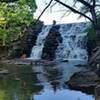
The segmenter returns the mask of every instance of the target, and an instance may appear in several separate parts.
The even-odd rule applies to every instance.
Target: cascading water
[[[39,89],[41,86],[42,88],[43,89],[36,93],[38,94],[33,93],[33,94],[31,98],[35,100],[64,100],[66,97],[66,100],[94,100],[93,95],[86,95],[86,94],[79,91],[76,91],[70,90],[70,88],[66,85],[65,84],[75,72],[84,71],[86,70],[85,67],[76,67],[76,65],[82,64],[86,64],[83,60],[87,60],[86,43],[87,33],[84,32],[84,31],[88,24],[84,23],[80,23],[76,24],[65,24],[59,25],[60,27],[59,32],[62,40],[64,41],[60,42],[58,40],[59,45],[57,45],[58,47],[56,50],[56,59],[59,60],[73,59],[75,60],[71,60],[66,63],[67,62],[62,62],[54,63],[56,62],[51,63],[50,61],[50,65],[45,62],[47,61],[42,61],[48,66],[40,65],[37,64],[31,67],[36,76],[36,83],[34,79],[34,87],[35,85],[37,89],[39,85]],[[32,49],[31,58],[36,59],[41,59],[41,55],[43,50],[43,47],[45,47],[46,40],[50,39],[49,43],[53,44],[54,42],[51,43],[51,40],[49,36],[51,31],[48,30],[50,30],[52,26],[45,26],[42,31],[43,32],[39,33],[38,38],[36,42],[36,47],[35,45]],[[82,60],[82,61],[78,61],[78,60]],[[50,49],[52,45],[53,46],[52,44],[50,47]],[[59,30],[55,31],[58,32],[58,31]],[[55,39],[54,36],[53,38]],[[52,34],[51,36],[53,36]],[[48,35],[48,39],[47,37]],[[46,46],[48,46],[47,44]],[[51,48],[50,50],[52,50]],[[77,62],[76,60],[77,58]],[[32,88],[34,88],[33,86]]]
[[[44,26],[42,30],[42,32],[40,32],[36,42],[36,44],[32,49],[32,51],[30,57],[32,59],[41,59],[42,50],[44,45],[45,39],[48,34],[50,29],[51,29],[52,26],[50,25],[46,26]]]
[[[85,23],[76,23],[78,24],[74,23],[76,24],[64,24],[60,26],[59,32],[61,33],[63,40],[63,42],[61,44],[60,43],[56,52],[56,59],[64,60],[68,59],[68,60],[72,59],[71,60],[75,59],[73,60],[87,60],[88,58],[86,50],[86,39],[87,33],[83,31],[86,29],[87,24]]]
[[[76,60],[86,60],[88,59],[86,49],[86,39],[87,33],[83,31],[86,29],[86,28],[88,24],[84,23],[75,23],[71,24],[63,24],[59,25],[60,27],[59,31],[63,39],[62,43],[59,43],[59,45],[56,51],[56,60],[71,60],[69,59],[73,60],[71,59]],[[50,25],[46,25],[48,26],[44,26],[44,29],[43,27],[41,34],[40,32],[36,42],[36,46],[33,47],[32,50],[30,58],[35,59],[41,59],[42,52],[44,45],[45,39],[48,34],[50,29],[51,29],[52,26]]]

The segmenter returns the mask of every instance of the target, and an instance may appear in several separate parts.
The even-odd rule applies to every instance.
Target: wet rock
[[[68,62],[68,60],[64,60],[61,62]]]
[[[37,66],[38,65],[42,65],[47,66],[47,65],[51,66],[56,65],[60,63],[59,61],[50,61],[44,60],[40,60],[26,59],[11,59],[9,60],[4,60],[0,61],[0,63],[4,64],[8,64],[8,65],[12,64],[17,65],[29,65],[33,66],[33,65]]]
[[[0,60],[5,60],[7,56],[8,52],[8,49],[11,47],[7,46],[2,46],[1,44],[0,49]]]
[[[93,50],[96,46],[96,41],[94,40],[89,40],[88,39],[87,44],[86,48],[87,47],[88,56],[91,57]]]
[[[0,79],[2,79],[7,75],[9,74],[9,71],[5,69],[0,69]]]
[[[3,74],[9,74],[8,70],[0,70],[0,75]]]
[[[100,84],[96,86],[95,91],[95,100],[100,100]]]
[[[90,59],[89,60],[89,65],[91,65],[94,70],[97,70],[98,65],[100,69],[100,47],[98,47],[98,49],[94,52],[93,53]]]
[[[88,68],[88,65],[84,64],[78,64],[74,66],[81,68],[79,67],[82,67]]]
[[[62,38],[60,32],[59,34],[59,30],[60,26],[58,25],[54,25],[49,32],[48,36],[47,36],[45,41],[44,46],[42,53],[42,59],[49,60],[53,60],[55,57],[55,53],[57,48],[60,42],[61,43],[62,42]]]
[[[90,71],[80,71],[82,72],[78,72],[74,74],[68,82],[65,83],[68,84],[69,87],[73,89],[85,91],[90,92],[94,92],[94,89],[98,83],[99,78],[98,77],[95,73],[96,72]]]
[[[39,32],[41,32],[43,24],[44,23],[40,22],[35,25],[29,27],[25,27],[27,28],[23,30],[23,32],[19,38],[13,41],[13,47],[12,47],[10,51],[9,49],[8,58],[10,59],[23,57],[24,54],[24,58],[29,57],[31,52],[32,47],[35,45],[37,37]]]

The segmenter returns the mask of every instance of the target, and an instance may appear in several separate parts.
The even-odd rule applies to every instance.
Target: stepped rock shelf
[[[53,25],[48,25],[43,27],[41,32],[39,33],[38,34],[37,40],[36,41],[36,45],[33,46],[30,56],[31,59],[36,59],[53,60],[61,60],[72,59],[83,60],[87,60],[88,57],[87,56],[86,46],[87,40],[87,32],[86,34],[85,30],[88,24],[86,23],[73,23],[71,24],[61,24],[55,25],[51,26]]]
[[[26,59],[14,59],[10,60],[4,60],[0,61],[0,63],[10,64],[23,65],[48,65],[57,64],[63,62],[68,62],[68,60],[58,60],[52,61],[44,60],[40,60]]]

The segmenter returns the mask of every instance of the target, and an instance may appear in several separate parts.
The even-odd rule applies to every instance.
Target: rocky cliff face
[[[91,55],[89,57],[89,65],[93,68],[97,69],[97,65],[100,69],[100,39],[96,38],[95,41],[90,42],[90,44],[89,48],[88,48],[91,53]],[[88,46],[87,45],[87,47],[88,47]],[[92,48],[92,49],[91,50],[91,48]]]
[[[53,60],[55,57],[55,53],[57,48],[59,44],[59,42],[62,42],[62,38],[60,32],[59,34],[59,30],[60,26],[58,25],[54,26],[50,29],[48,36],[47,36],[45,41],[44,46],[42,53],[42,57],[40,58],[47,60]]]
[[[26,29],[21,35],[19,38],[13,41],[14,42],[12,47],[8,54],[8,58],[10,59],[15,58],[25,57],[29,57],[31,52],[32,47],[34,46],[39,32],[41,32],[43,24],[44,23],[40,22],[35,25],[36,26],[26,28]]]
[[[93,66],[91,67],[94,68],[96,69],[98,65],[99,69],[100,67],[100,47],[98,47],[100,46],[96,47],[93,51],[91,56],[89,60],[89,65]]]
[[[90,58],[92,55],[93,48],[94,50],[96,47],[96,41],[94,40],[88,40],[87,43],[87,47],[88,57]]]

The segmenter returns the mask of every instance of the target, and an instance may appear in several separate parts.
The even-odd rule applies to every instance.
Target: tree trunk
[[[93,22],[92,22],[94,30],[95,30],[97,37],[100,37],[100,26],[98,25],[97,18],[96,14],[95,9],[93,6],[90,10],[92,16]]]

